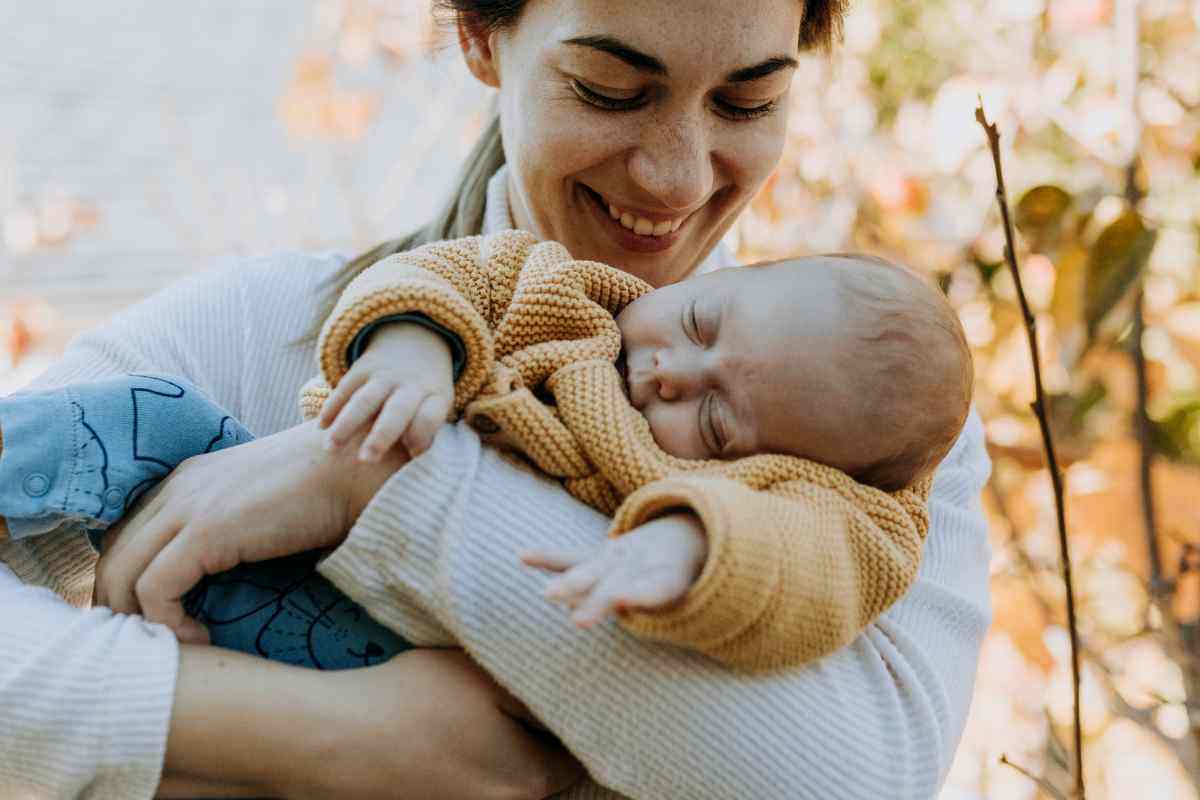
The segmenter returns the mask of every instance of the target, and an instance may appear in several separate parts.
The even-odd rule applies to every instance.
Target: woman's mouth
[[[680,230],[691,216],[687,215],[672,219],[652,220],[622,209],[604,199],[599,193],[587,186],[580,184],[589,200],[598,221],[619,246],[625,249],[642,253],[660,252],[670,248],[680,237]]]

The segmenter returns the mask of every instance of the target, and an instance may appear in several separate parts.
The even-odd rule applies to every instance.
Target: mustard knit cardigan
[[[915,580],[928,523],[929,478],[893,494],[859,484],[838,470],[792,456],[758,455],[733,461],[683,460],[659,450],[644,418],[631,406],[614,363],[622,344],[614,315],[652,287],[633,276],[600,263],[573,260],[565,248],[518,230],[437,243],[385,258],[357,277],[346,289],[322,330],[317,352],[321,373],[301,390],[301,411],[310,420],[348,369],[347,348],[362,329],[382,316],[419,311],[462,338],[468,358],[455,386],[455,416],[463,415],[488,442],[516,451],[545,473],[559,479],[572,495],[614,518],[610,536],[618,536],[670,510],[690,510],[700,518],[708,538],[709,556],[696,583],[681,602],[661,611],[622,611],[619,623],[637,636],[695,649],[734,667],[758,671],[799,665],[848,645],[865,626],[894,603]],[[537,399],[548,392],[554,405]]]

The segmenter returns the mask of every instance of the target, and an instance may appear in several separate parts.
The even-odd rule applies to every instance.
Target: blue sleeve
[[[5,437],[0,455],[0,516],[5,517],[11,538],[19,539],[46,533],[67,525],[83,530],[105,529],[118,520],[141,496],[186,458],[251,440],[250,432],[191,384],[180,378],[130,375],[43,392],[20,393],[0,399],[0,429]]]
[[[453,359],[453,377],[456,382],[465,368],[467,357],[466,348],[459,336],[424,314],[417,312],[407,312],[402,314],[390,315],[376,320],[364,327],[354,338],[347,349],[347,363],[352,365],[362,354],[367,346],[369,338],[378,328],[386,324],[398,322],[409,322],[417,324],[441,335],[451,348]]]

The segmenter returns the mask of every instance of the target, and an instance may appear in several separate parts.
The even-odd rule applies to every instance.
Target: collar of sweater
[[[502,165],[490,179],[487,188],[482,234],[489,235],[503,231],[515,229],[508,202],[508,173],[506,165]],[[730,246],[723,240],[707,256],[692,275],[700,275],[723,268],[739,265]]]

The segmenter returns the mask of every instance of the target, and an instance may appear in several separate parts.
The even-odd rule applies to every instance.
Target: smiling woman
[[[478,233],[482,226],[486,184],[501,166],[507,165],[507,197],[514,225],[563,243],[575,257],[615,264],[659,287],[692,274],[713,250],[774,169],[784,147],[789,89],[800,50],[829,47],[838,36],[847,0],[657,3],[573,0],[440,0],[439,5],[452,15],[467,65],[482,82],[498,90],[498,114],[468,159],[461,182],[440,215],[410,236],[383,243],[348,264],[338,282],[339,288],[380,258],[430,242]]]

